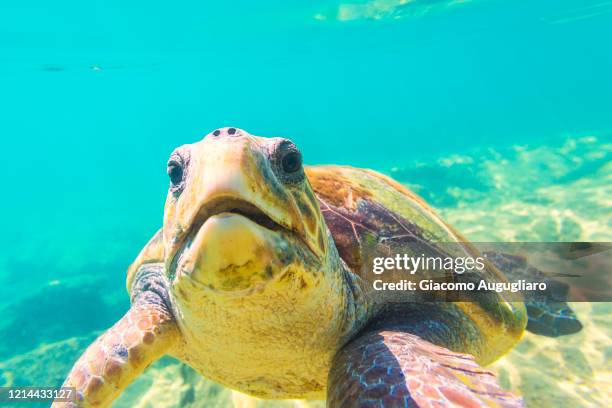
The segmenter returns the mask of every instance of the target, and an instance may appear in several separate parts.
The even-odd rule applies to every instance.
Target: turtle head
[[[289,139],[255,137],[238,128],[222,128],[212,132],[199,142],[177,148],[170,156],[167,167],[170,183],[165,208],[163,234],[166,268],[172,283],[185,279],[212,291],[248,294],[271,281],[285,280],[290,284],[308,285],[313,276],[325,269],[332,243],[316,199],[304,172],[301,153]]]
[[[307,389],[322,392],[325,378],[313,385],[312,377],[325,372],[339,338],[352,327],[355,313],[345,313],[350,302],[341,261],[315,195],[303,169],[301,155],[297,147],[288,139],[255,137],[237,128],[222,128],[214,131],[197,143],[180,147],[171,154],[168,163],[169,186],[162,229],[163,255],[169,286],[171,307],[181,329],[181,346],[176,348],[176,356],[185,360],[206,376],[253,395],[269,398],[277,397],[278,384],[291,384],[287,395],[297,395]]]

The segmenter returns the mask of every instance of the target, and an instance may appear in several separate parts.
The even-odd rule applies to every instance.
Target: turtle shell
[[[351,272],[360,276],[367,283],[380,278],[372,273],[374,257],[392,257],[399,254],[445,257],[469,256],[475,258],[481,255],[464,237],[443,221],[423,199],[395,180],[374,171],[342,166],[313,166],[306,168],[306,173],[320,204],[322,213],[335,242],[339,254]],[[489,293],[486,297],[476,293],[464,292],[460,301],[446,302],[445,308],[451,309],[473,322],[478,332],[478,340],[482,346],[471,351],[483,365],[501,356],[520,339],[526,324],[526,315],[523,303],[504,298],[504,293]],[[507,281],[502,273],[485,259],[485,269],[479,272],[481,278],[490,281]],[[392,302],[384,291],[378,294],[379,303]],[[446,278],[456,281],[468,276],[449,273]],[[441,298],[450,292],[441,293],[436,300],[449,300]],[[418,279],[425,277],[420,270]],[[400,296],[411,296],[408,294],[399,293]],[[390,272],[398,274],[397,270]]]

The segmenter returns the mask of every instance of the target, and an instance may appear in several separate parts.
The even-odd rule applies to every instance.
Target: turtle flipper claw
[[[334,359],[328,381],[328,408],[353,407],[377,407],[381,408],[402,407],[418,407],[422,408],[437,407],[524,407],[522,399],[500,387],[494,374],[478,365],[470,355],[453,352],[445,348],[433,344],[413,334],[394,330],[380,330],[363,334],[343,348]]]
[[[171,314],[156,292],[146,291],[139,294],[134,300],[131,308],[118,322],[92,343],[74,365],[62,387],[74,387],[76,391],[76,400],[71,402],[55,402],[51,408],[86,407],[107,407],[148,366],[167,352],[179,338],[178,329]]]

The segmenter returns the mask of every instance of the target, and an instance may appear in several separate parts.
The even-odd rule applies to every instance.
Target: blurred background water
[[[118,318],[129,305],[124,286],[125,269],[161,223],[167,184],[165,161],[175,146],[195,141],[219,126],[237,126],[257,135],[290,137],[301,149],[308,164],[339,163],[373,168],[391,175],[419,192],[472,240],[612,240],[612,144],[612,1],[401,0],[180,2],[7,0],[0,3],[0,118],[5,184],[0,205],[3,216],[0,249],[0,384],[58,384],[88,341]],[[507,387],[523,392],[533,406],[567,403],[588,406],[612,399],[610,304],[579,304],[586,330],[564,342],[529,336],[498,368]],[[188,368],[165,359],[135,385],[117,406],[148,406],[161,398],[153,384],[165,383],[183,397],[167,398],[167,404],[196,405],[204,393],[223,406],[229,403],[228,391],[198,380]]]

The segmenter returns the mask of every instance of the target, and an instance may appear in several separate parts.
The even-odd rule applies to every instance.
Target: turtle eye
[[[302,155],[294,144],[290,141],[286,139],[282,139],[275,147],[272,158],[277,176],[285,183],[297,183],[304,179],[304,173],[302,163]]]
[[[180,195],[185,186],[185,180],[187,179],[190,159],[190,145],[184,145],[176,149],[172,154],[171,154],[167,164],[167,171],[170,181],[170,190],[176,198]]]
[[[297,151],[290,151],[282,157],[281,163],[282,169],[284,172],[289,174],[294,173],[300,170],[302,165],[302,161],[301,154]]]
[[[176,194],[180,194],[181,191],[184,184],[184,164],[183,160],[181,156],[177,154],[173,154],[168,162],[167,168],[167,172],[170,179],[170,189]]]
[[[169,176],[172,186],[178,186],[182,182],[183,178],[183,166],[176,161],[173,160],[168,163],[167,172]]]

